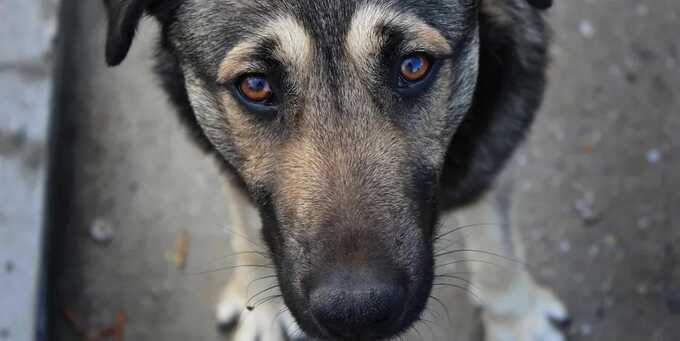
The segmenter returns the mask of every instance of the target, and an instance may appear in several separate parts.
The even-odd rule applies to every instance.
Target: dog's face
[[[437,217],[438,183],[450,141],[472,104],[478,70],[478,9],[476,0],[361,0],[325,1],[309,0],[184,0],[154,7],[170,8],[163,19],[167,44],[178,58],[197,120],[208,138],[243,180],[262,212],[264,236],[275,261],[284,301],[304,331],[311,336],[329,339],[386,339],[405,331],[420,315],[431,291],[433,276],[433,235]],[[116,64],[124,56],[135,28],[127,31],[127,19],[112,20],[108,53],[109,61]],[[111,17],[128,17],[142,6],[153,13],[152,4],[129,0],[109,6]]]
[[[306,334],[327,339],[379,339],[393,336],[407,329],[420,315],[429,296],[433,275],[432,236],[437,214],[436,203],[438,182],[449,141],[471,104],[477,75],[476,8],[473,2],[451,1],[425,6],[421,2],[349,1],[186,1],[177,11],[177,22],[170,27],[170,36],[182,57],[188,91],[198,119],[210,140],[236,169],[263,210],[264,235],[276,264],[284,300]]]

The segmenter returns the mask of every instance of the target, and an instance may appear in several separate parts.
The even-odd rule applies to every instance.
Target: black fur
[[[446,210],[474,201],[490,187],[495,177],[524,138],[534,119],[534,115],[542,100],[546,81],[545,71],[548,62],[547,49],[549,37],[544,21],[539,13],[522,9],[517,2],[507,1],[507,13],[511,14],[512,24],[498,24],[493,17],[480,13],[480,73],[473,107],[462,125],[456,133],[450,146],[442,179],[442,204]]]

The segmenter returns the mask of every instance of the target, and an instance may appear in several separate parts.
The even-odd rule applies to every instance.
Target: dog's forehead
[[[294,17],[307,29],[312,36],[324,41],[330,41],[341,38],[350,28],[354,17],[367,8],[380,9],[385,11],[376,10],[373,14],[386,16],[393,12],[407,13],[414,16],[443,31],[454,29],[462,24],[460,19],[465,16],[477,1],[471,0],[328,0],[226,0],[232,6],[232,11],[242,18],[246,16],[258,20],[264,20],[277,16],[286,15]]]
[[[238,67],[247,66],[254,56],[262,55],[264,51],[288,66],[306,68],[314,58],[333,69],[333,64],[340,62],[347,56],[359,64],[376,58],[386,44],[386,32],[398,33],[402,40],[411,43],[403,45],[412,51],[423,50],[442,55],[449,54],[452,49],[448,41],[452,34],[460,31],[442,29],[431,23],[430,16],[418,14],[414,7],[400,6],[396,2],[366,1],[318,1],[299,0],[286,2],[284,7],[281,2],[267,2],[239,3],[238,7],[241,26],[241,34],[236,41],[232,41],[218,70],[218,79],[227,80],[243,71]]]
[[[363,34],[370,33],[371,27],[391,14],[397,13],[410,16],[415,18],[440,32],[447,39],[455,39],[455,35],[468,26],[468,22],[474,11],[469,9],[474,0],[274,0],[187,0],[178,12],[178,21],[173,26],[172,33],[178,43],[180,50],[207,74],[214,74],[228,52],[246,40],[266,34],[267,29],[278,28],[270,23],[295,23],[295,32],[302,32],[314,42],[318,51],[331,54],[340,53],[353,26],[355,30]],[[366,20],[357,20],[358,16]]]

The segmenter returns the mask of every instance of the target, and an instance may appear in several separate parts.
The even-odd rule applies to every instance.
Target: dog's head
[[[128,51],[139,19],[146,10],[162,21],[166,49],[170,49],[179,62],[196,118],[209,140],[242,179],[261,211],[265,238],[276,264],[280,284],[285,302],[304,331],[313,337],[351,340],[389,338],[406,330],[421,315],[431,290],[433,278],[433,234],[436,221],[439,179],[451,139],[472,105],[478,74],[479,46],[478,7],[477,0],[344,0],[340,1],[294,0],[107,0],[110,23],[106,57],[111,65],[120,63]],[[550,1],[531,0],[537,7]]]

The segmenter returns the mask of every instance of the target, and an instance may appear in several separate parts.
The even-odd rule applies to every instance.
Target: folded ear
[[[128,53],[137,28],[140,21],[148,4],[149,0],[104,0],[108,15],[108,29],[106,45],[106,61],[111,67],[119,64],[124,60]]]
[[[529,4],[538,9],[544,10],[549,8],[552,6],[553,2],[553,0],[526,0],[530,3]]]

